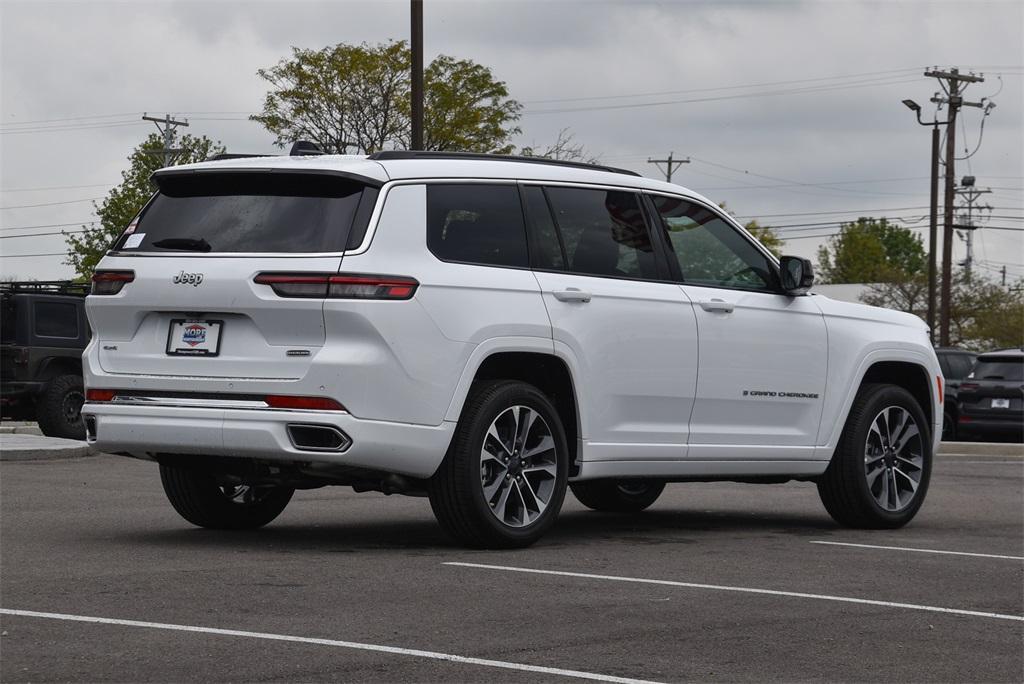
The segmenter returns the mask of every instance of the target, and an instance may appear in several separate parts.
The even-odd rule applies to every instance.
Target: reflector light
[[[980,386],[976,383],[972,383],[964,382],[959,386],[958,391],[963,393],[964,391],[971,392],[976,391]]]
[[[289,395],[267,395],[264,400],[270,408],[327,411],[345,411],[345,408],[339,403],[331,398],[323,397],[295,396]]]
[[[117,393],[116,390],[89,388],[86,392],[86,400],[90,402],[108,402],[113,400]]]
[[[91,295],[113,295],[119,293],[126,283],[133,282],[135,277],[134,271],[128,270],[112,270],[108,271],[96,271],[92,277]]]
[[[943,380],[941,375],[936,377],[938,390],[938,395],[939,403],[942,404],[944,399],[943,384]]]
[[[362,274],[310,274],[262,273],[255,276],[254,283],[270,285],[277,295],[283,297],[355,299],[398,300],[407,300],[413,296],[418,286],[418,282],[412,278],[401,276]]]

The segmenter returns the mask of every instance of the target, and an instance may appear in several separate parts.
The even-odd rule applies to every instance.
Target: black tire
[[[567,483],[568,449],[563,426],[556,410],[548,398],[532,385],[516,381],[500,380],[482,383],[471,389],[446,457],[430,482],[429,499],[435,516],[446,533],[465,545],[476,548],[520,548],[535,543],[554,523],[563,502]],[[500,520],[485,497],[481,456],[489,428],[505,411],[516,406],[524,406],[538,413],[551,433],[554,452],[545,452],[555,467],[554,477],[547,480],[545,486],[550,487],[546,508],[533,521],[521,526],[510,525]]]
[[[626,513],[643,511],[654,503],[665,489],[665,482],[656,480],[596,480],[577,482],[570,485],[572,492],[582,504],[596,511]]]
[[[55,377],[46,384],[37,398],[36,405],[37,422],[42,433],[46,436],[78,440],[85,440],[86,434],[84,421],[81,414],[81,410],[85,397],[83,380],[80,375],[67,374]]]
[[[943,412],[942,434],[941,441],[957,441],[957,421],[956,416],[947,411]]]
[[[212,473],[192,469],[161,464],[160,469],[161,480],[167,497],[174,508],[184,519],[196,526],[213,529],[236,530],[259,528],[273,521],[286,507],[295,490],[285,487],[271,487],[245,488],[220,485]]]
[[[928,487],[932,465],[932,433],[923,411],[913,396],[901,387],[883,384],[868,384],[859,389],[830,465],[817,482],[818,492],[827,511],[836,522],[846,526],[860,528],[887,529],[902,527],[914,517],[923,503]],[[881,412],[890,407],[898,407],[909,413],[919,429],[919,444],[914,446],[921,460],[918,484],[906,505],[897,504],[897,509],[888,510],[878,503],[868,484],[866,449],[872,425]]]

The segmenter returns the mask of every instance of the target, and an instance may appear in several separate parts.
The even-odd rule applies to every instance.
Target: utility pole
[[[690,159],[673,160],[674,152],[670,152],[667,159],[658,160],[649,158],[646,163],[652,163],[656,165],[660,172],[664,173],[666,178],[666,182],[671,182],[672,177],[674,170],[684,163],[690,163]],[[666,164],[666,168],[662,169],[660,164]]]
[[[1006,277],[1007,269],[1005,265],[1003,265],[1001,269],[1001,284],[1004,288],[1006,285]]]
[[[180,148],[176,149],[171,147],[174,139],[174,131],[177,126],[188,127],[189,123],[186,121],[178,121],[171,118],[170,115],[166,115],[162,118],[148,116],[144,112],[143,120],[154,122],[164,139],[164,146],[162,152],[164,159],[164,166],[170,166],[173,159],[173,155],[182,151]]]
[[[940,323],[940,346],[948,346],[950,341],[950,317],[952,306],[952,259],[953,237],[953,208],[955,185],[955,124],[958,111],[963,106],[984,107],[983,103],[964,102],[962,92],[970,83],[983,82],[984,76],[969,74],[960,74],[958,68],[953,68],[948,71],[930,70],[924,72],[925,76],[939,79],[946,94],[945,98],[938,94],[930,99],[935,104],[948,104],[946,127],[945,182],[943,228],[943,242]]]
[[[967,201],[965,223],[954,226],[965,233],[964,238],[966,243],[967,253],[966,258],[961,264],[964,268],[966,277],[970,279],[972,274],[973,258],[973,242],[974,232],[978,227],[974,225],[973,217],[974,202],[982,195],[992,193],[991,189],[978,189],[974,187],[975,181],[974,176],[965,176],[961,183],[961,188],[955,191],[957,195],[965,197]]]
[[[411,56],[411,146],[413,150],[423,150],[423,103],[424,99],[423,64],[423,0],[411,0],[411,38],[410,42]]]
[[[939,126],[945,124],[935,118],[931,124],[921,121],[921,107],[914,100],[906,99],[901,102],[915,113],[919,125],[932,127],[931,143],[929,237],[928,288],[927,321],[931,343],[935,343],[936,328],[937,290],[937,217],[938,175],[940,140]]]

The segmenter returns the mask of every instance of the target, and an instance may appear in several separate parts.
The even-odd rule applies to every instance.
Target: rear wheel
[[[508,380],[489,382],[474,388],[466,404],[447,455],[431,482],[430,501],[436,517],[444,530],[459,541],[472,547],[511,548],[528,546],[540,538],[553,523],[563,503],[567,480],[568,450],[563,428],[556,410],[546,396],[531,385]]]
[[[55,377],[45,385],[36,402],[38,426],[45,436],[81,440],[86,438],[84,421],[81,415],[81,410],[85,399],[83,379],[78,375],[68,374]]]
[[[294,492],[292,488],[273,486],[257,486],[220,484],[214,474],[204,471],[161,464],[160,471],[164,491],[175,510],[186,520],[197,526],[214,529],[252,529],[264,526],[276,518],[288,504]]]
[[[639,512],[649,507],[658,499],[665,487],[665,482],[654,480],[628,480],[598,480],[577,482],[570,485],[572,492],[581,503],[594,510],[609,512]]]
[[[914,397],[904,389],[893,385],[871,384],[863,387],[858,393],[830,465],[818,482],[819,495],[830,515],[839,523],[852,527],[875,528],[895,528],[905,525],[916,515],[926,495],[932,466],[931,434],[923,412]]]

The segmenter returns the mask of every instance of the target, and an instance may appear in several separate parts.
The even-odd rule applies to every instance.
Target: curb
[[[14,433],[0,434],[0,461],[26,461],[72,459],[87,457],[99,453],[86,443],[82,441],[43,437],[34,434]]]
[[[994,456],[1024,458],[1024,444],[1016,443],[970,442],[942,442],[938,454],[940,456]]]

